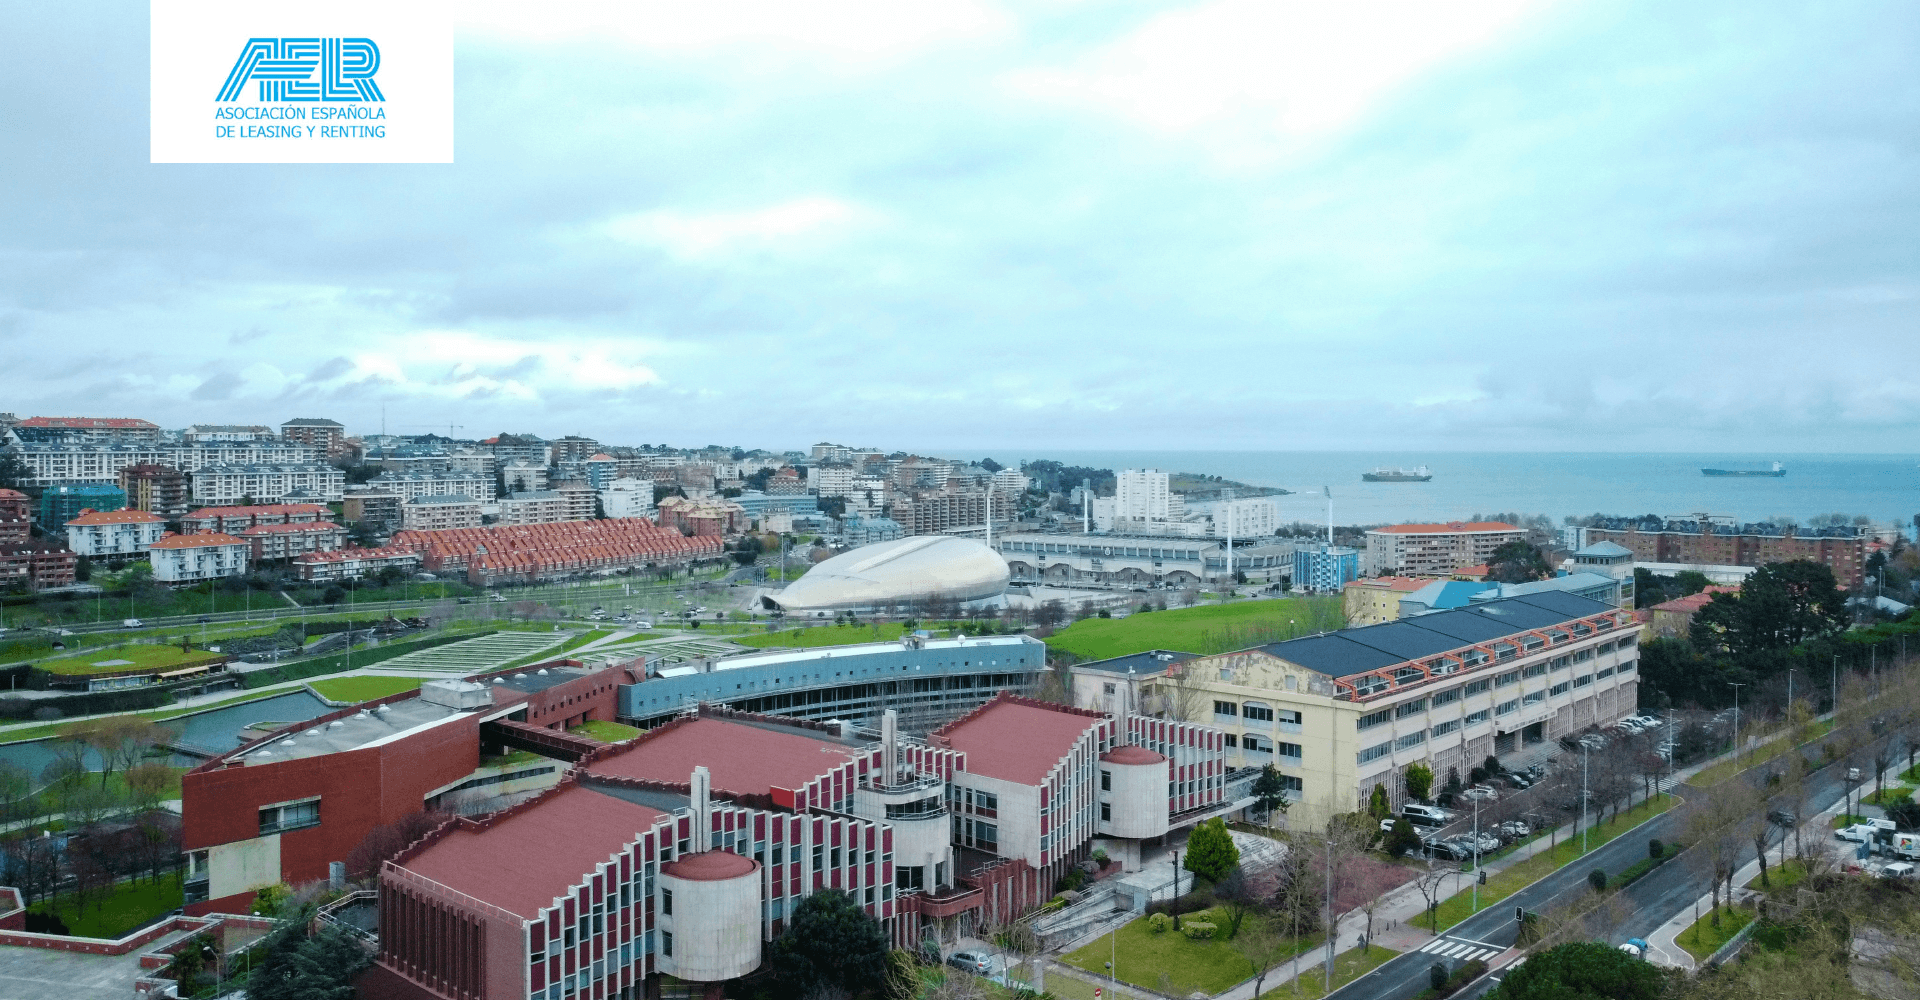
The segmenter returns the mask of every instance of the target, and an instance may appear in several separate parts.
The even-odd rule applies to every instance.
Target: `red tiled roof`
[[[65,428],[69,429],[102,428],[126,429],[133,428],[152,428],[157,429],[157,425],[143,419],[131,418],[41,417],[30,417],[18,422],[17,426],[23,426],[33,428]]]
[[[1391,525],[1369,530],[1386,533],[1407,534],[1481,532],[1505,532],[1522,530],[1515,526],[1502,522],[1451,522],[1442,524],[1437,523]]]
[[[753,873],[759,866],[753,860],[723,849],[716,849],[686,856],[661,866],[661,873],[688,881],[720,881],[736,878]]]
[[[124,509],[116,511],[88,511],[67,522],[68,526],[79,526],[133,523],[153,523],[165,521],[161,517],[148,512],[135,509]]]
[[[407,555],[418,555],[414,550],[402,547],[390,546],[380,548],[370,549],[351,547],[322,552],[310,552],[294,557],[293,562],[310,564],[328,562],[346,561],[352,559],[389,558]]]
[[[21,500],[28,499],[25,494],[15,490],[9,489],[0,489],[0,500]]]
[[[1100,760],[1107,763],[1122,765],[1141,765],[1156,764],[1168,759],[1164,755],[1146,748],[1133,745],[1122,745],[1100,756]]]
[[[185,516],[189,519],[210,517],[233,518],[283,514],[318,514],[331,515],[331,509],[324,505],[312,504],[272,504],[266,505],[214,507],[199,508]]]
[[[1657,604],[1651,610],[1692,614],[1712,601],[1714,593],[1738,593],[1739,587],[1713,585],[1701,592]]]
[[[798,790],[859,754],[855,748],[809,735],[800,730],[773,730],[721,719],[697,718],[660,728],[635,741],[626,751],[590,763],[588,771],[611,777],[627,777],[677,783],[687,783],[696,765],[709,768],[713,790],[738,795],[768,793],[771,788]]]
[[[187,535],[168,534],[152,544],[152,549],[182,549],[228,545],[248,546],[248,541],[227,534],[215,532],[206,532]]]
[[[994,701],[936,732],[949,746],[967,753],[966,771],[1030,786],[1041,785],[1055,765],[1069,754],[1082,734],[1100,724],[1100,718],[1059,707],[1042,707],[1038,704],[1002,698]]]
[[[456,827],[403,865],[410,871],[523,917],[533,918],[540,909],[552,905],[556,891],[577,882],[598,864],[610,858],[665,816],[663,812],[573,785],[480,830]]]

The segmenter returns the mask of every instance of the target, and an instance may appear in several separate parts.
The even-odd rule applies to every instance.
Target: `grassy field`
[[[1712,914],[1703,917],[1676,936],[1676,942],[1698,961],[1704,961],[1753,920],[1753,911],[1737,908],[1722,908],[1719,912],[1719,927],[1714,927]]]
[[[566,653],[589,643],[613,634],[609,629],[595,629],[574,635],[558,647],[517,659],[506,664],[501,669],[507,669],[564,658]]]
[[[1209,654],[1345,626],[1340,597],[1318,597],[1251,601],[1131,614],[1119,619],[1086,618],[1059,631],[1045,641],[1052,648],[1094,661],[1156,649]]]
[[[613,743],[632,738],[642,731],[634,727],[603,720],[588,720],[580,725],[569,728],[568,732],[600,741],[604,743]]]
[[[887,624],[834,625],[800,629],[790,629],[770,633],[746,634],[731,637],[731,641],[744,645],[759,648],[814,648],[899,639],[904,629],[903,623]]]
[[[1916,788],[1909,785],[1895,785],[1886,787],[1881,791],[1866,794],[1861,798],[1861,802],[1883,808],[1891,804],[1911,801]]]
[[[132,644],[95,651],[82,656],[48,660],[36,664],[39,668],[58,675],[72,676],[149,669],[172,670],[212,662],[222,658],[220,654],[193,649],[183,652],[178,646],[150,644]]]
[[[331,701],[363,702],[415,689],[423,682],[424,678],[384,676],[352,676],[320,679],[308,683],[322,697]]]
[[[1686,782],[1697,787],[1708,787],[1732,777],[1739,772],[1770,761],[1796,745],[1790,737],[1783,736],[1741,754],[1737,766],[1732,756],[1702,770]],[[1803,746],[1819,739],[1831,731],[1833,724],[1831,719],[1817,722],[1811,726],[1806,740],[1798,745]]]
[[[75,936],[117,938],[134,928],[181,905],[183,901],[181,875],[176,871],[156,881],[121,882],[114,887],[112,893],[104,899],[88,899],[83,907],[78,905],[70,894],[57,895],[50,901],[35,905],[30,909],[56,914]]]
[[[1806,878],[1808,871],[1805,865],[1792,858],[1768,869],[1769,888],[1775,890],[1791,888]],[[1758,890],[1762,888],[1758,874],[1747,883],[1747,888]]]
[[[1401,953],[1375,945],[1368,945],[1364,952],[1358,947],[1335,955],[1333,986],[1336,991],[1395,957]],[[1291,980],[1263,994],[1260,1000],[1284,1000],[1296,997],[1312,1000],[1325,996],[1326,973],[1323,965],[1299,977],[1299,992],[1295,993],[1295,983]]]
[[[1159,990],[1161,973],[1170,975],[1177,994],[1183,996],[1199,990],[1212,995],[1248,978],[1254,973],[1249,962],[1236,952],[1231,942],[1221,939],[1195,942],[1172,930],[1154,934],[1144,916],[1121,927],[1114,942],[1103,938],[1062,957],[1059,961],[1091,973],[1104,976],[1110,956],[1118,953],[1117,978],[1147,989]],[[1224,930],[1227,921],[1224,915],[1208,919],[1209,910],[1183,916],[1182,920],[1209,919]],[[1318,946],[1320,939],[1317,935],[1296,942],[1296,953]],[[1248,921],[1261,919],[1250,914]]]
[[[1578,835],[1550,849],[1489,876],[1487,884],[1478,888],[1479,909],[1484,910],[1565,865],[1572,863],[1582,856]],[[1595,849],[1671,807],[1676,800],[1670,795],[1660,795],[1653,799],[1650,807],[1641,805],[1591,829],[1587,835],[1588,852]],[[1442,901],[1437,908],[1437,929],[1424,912],[1408,922],[1429,929],[1443,930],[1478,912],[1473,908],[1474,894],[1470,887]]]

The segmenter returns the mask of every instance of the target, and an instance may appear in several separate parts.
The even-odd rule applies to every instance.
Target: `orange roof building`
[[[689,537],[677,530],[660,527],[641,517],[428,531],[400,531],[389,544],[419,551],[424,571],[462,574],[475,586],[541,581],[594,572],[644,566],[681,566],[722,555],[722,539],[710,536]]]
[[[86,509],[65,524],[69,548],[78,555],[94,558],[130,558],[144,553],[166,534],[165,521],[159,515],[136,509],[101,511]]]
[[[167,583],[194,583],[244,574],[250,566],[251,544],[246,540],[222,533],[198,533],[186,535],[166,534],[148,548],[154,580]]]

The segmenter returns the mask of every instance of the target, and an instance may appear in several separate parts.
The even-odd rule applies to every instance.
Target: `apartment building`
[[[275,436],[274,429],[260,425],[239,425],[195,424],[186,429],[181,438],[190,443],[217,442],[243,442],[272,440]]]
[[[841,497],[849,495],[853,489],[853,482],[856,472],[851,464],[843,462],[829,462],[813,466],[809,473],[809,480],[817,495],[822,498]]]
[[[231,465],[206,467],[192,473],[192,497],[195,504],[224,505],[249,502],[274,503],[292,495],[308,492],[331,501],[340,501],[344,496],[345,474],[341,469],[325,464],[297,465]]]
[[[1365,571],[1378,574],[1409,576],[1445,576],[1468,567],[1486,564],[1501,545],[1526,539],[1524,529],[1501,522],[1451,522],[1444,524],[1403,524],[1368,530],[1366,536]]]
[[[612,481],[606,489],[599,492],[598,496],[605,516],[609,518],[625,518],[650,517],[654,514],[653,493],[653,482],[635,478],[621,478]]]
[[[143,463],[122,468],[117,475],[118,486],[125,493],[127,506],[152,513],[168,520],[179,518],[189,510],[191,495],[188,475],[169,466]]]
[[[290,559],[307,553],[326,552],[341,548],[345,544],[346,530],[329,520],[305,523],[257,525],[240,531],[236,535],[251,546],[251,559],[254,564]]]
[[[1392,621],[1401,617],[1401,602],[1403,598],[1422,589],[1434,581],[1430,578],[1384,576],[1352,580],[1343,588],[1343,610],[1349,625],[1357,626]]]
[[[398,493],[383,489],[369,489],[362,487],[348,487],[343,496],[342,507],[342,518],[350,524],[368,524],[377,531],[391,532],[399,529],[403,523],[402,498]]]
[[[162,465],[190,474],[211,466],[234,465],[300,465],[320,462],[325,453],[303,444],[268,441],[243,442],[141,443],[24,443],[10,450],[27,468],[33,486],[42,487],[88,483],[109,484],[117,483],[122,470],[135,465]]]
[[[347,547],[321,552],[310,552],[292,558],[292,566],[300,579],[312,582],[328,582],[357,579],[377,574],[389,568],[396,568],[409,575],[417,571],[421,561],[420,553],[411,549],[388,546],[374,549]]]
[[[427,496],[462,495],[486,502],[492,502],[497,495],[496,482],[492,476],[465,472],[384,474],[368,481],[367,486],[399,494],[404,502]]]
[[[1010,523],[1016,511],[1016,498],[996,491],[971,489],[957,492],[924,492],[896,500],[892,505],[891,516],[908,535],[940,534],[960,529],[984,529],[987,521],[990,500],[993,522],[1003,525]],[[877,510],[861,510],[862,514],[877,513]]]
[[[569,520],[567,499],[557,492],[548,490],[529,490],[510,493],[500,501],[500,523],[507,525],[525,525],[554,523]]]
[[[1821,528],[1805,528],[1766,522],[1737,524],[1706,520],[1648,517],[1644,518],[1608,518],[1585,530],[1589,545],[1610,541],[1630,551],[1636,563],[1755,567],[1777,562],[1807,560],[1829,565],[1840,587],[1857,591],[1864,585],[1868,530],[1852,525]]]
[[[123,560],[145,555],[150,546],[161,539],[166,532],[165,520],[157,515],[140,510],[125,509],[114,511],[87,511],[65,524],[68,548],[77,554],[96,559]]]
[[[20,444],[43,443],[94,444],[145,443],[160,441],[161,430],[157,425],[143,419],[121,418],[50,417],[30,417],[13,423],[7,430],[7,440]]]
[[[11,489],[0,488],[0,543],[23,542],[31,536],[32,513],[32,500],[27,495]]]
[[[323,418],[296,418],[280,424],[280,437],[284,441],[297,443],[314,449],[318,454],[330,459],[341,457],[350,453],[343,425],[336,421]]]
[[[1209,722],[1226,733],[1226,762],[1232,767],[1278,766],[1296,804],[1288,817],[1298,828],[1319,825],[1329,814],[1363,809],[1375,785],[1384,787],[1396,809],[1406,799],[1404,771],[1413,762],[1425,763],[1443,783],[1451,771],[1463,776],[1489,754],[1506,757],[1637,712],[1639,626],[1630,612],[1569,594],[1546,592],[1215,655],[1141,665],[1128,679],[1146,710],[1190,722]],[[1094,663],[1073,666],[1076,704],[1095,704],[1116,675]]]
[[[0,589],[23,589],[35,591],[72,586],[76,583],[77,555],[60,542],[37,538],[31,538],[20,541],[0,542]]]
[[[261,525],[306,524],[330,519],[331,511],[326,506],[315,504],[267,504],[265,505],[209,507],[197,510],[181,519],[182,532],[190,534],[214,532],[236,534],[245,529]]]
[[[562,479],[552,482],[551,489],[563,499],[564,520],[588,520],[595,518],[597,498],[596,490],[588,481]]]
[[[1356,549],[1323,543],[1297,545],[1293,554],[1292,584],[1294,588],[1319,593],[1339,593],[1350,582],[1358,578],[1361,570],[1361,553]]]
[[[547,466],[522,459],[515,459],[505,463],[501,470],[501,479],[507,493],[542,491],[548,489],[549,477],[549,470]]]
[[[745,509],[729,500],[690,500],[684,497],[670,496],[661,499],[657,506],[658,522],[661,526],[705,537],[721,537],[736,534],[746,529],[748,520]]]
[[[223,533],[202,533],[187,535],[166,535],[149,546],[149,557],[155,581],[172,584],[186,584],[220,579],[244,574],[248,570],[252,547],[248,541]]]
[[[481,502],[476,499],[460,494],[416,497],[401,505],[403,530],[416,531],[432,531],[479,527],[482,522]]]

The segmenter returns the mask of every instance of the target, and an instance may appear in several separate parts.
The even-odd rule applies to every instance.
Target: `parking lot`
[[[412,672],[467,674],[496,669],[523,657],[557,646],[573,636],[573,632],[546,632],[504,631],[459,642],[413,652],[379,664],[381,673],[405,674]]]

